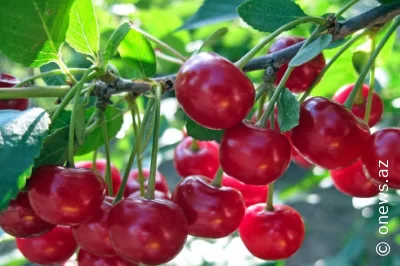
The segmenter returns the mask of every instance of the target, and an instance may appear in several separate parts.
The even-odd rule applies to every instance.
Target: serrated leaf
[[[366,64],[369,58],[369,53],[364,51],[355,51],[357,52],[353,53],[352,59],[352,63],[354,68],[359,75]]]
[[[296,19],[307,16],[299,6],[294,2],[290,0],[248,0],[240,5],[237,10],[241,18],[249,25],[255,29],[260,31],[267,32],[273,32],[277,29],[286,24]]]
[[[25,185],[26,179],[30,176],[32,167],[34,160],[39,154],[44,140],[48,133],[50,121],[49,116],[44,109],[38,108],[31,108],[26,111],[4,110],[0,110],[0,164],[2,168],[0,176],[0,210],[6,208],[10,200],[15,198],[19,192]]]
[[[69,26],[66,35],[66,39],[69,44],[78,52],[85,54],[91,55],[95,58],[97,53],[99,50],[99,33],[98,28],[97,21],[92,3],[92,0],[75,0],[70,12]]]
[[[178,30],[189,29],[193,29],[216,23],[220,22],[227,21],[234,19],[238,17],[236,10],[237,8],[244,0],[232,0],[228,1],[224,0],[205,0],[201,7],[197,11],[194,15],[187,20]]]
[[[286,132],[290,130],[299,124],[300,110],[300,105],[295,96],[286,88],[280,93],[277,104],[278,108],[278,121],[279,127],[282,132]]]
[[[332,39],[332,35],[328,34],[324,35],[322,35],[317,38],[310,44],[302,50],[298,52],[294,58],[289,62],[289,66],[294,67],[299,66],[311,60],[317,56],[331,43]]]
[[[205,39],[201,46],[196,52],[196,53],[200,52],[203,48],[209,45],[211,45],[222,38],[228,31],[228,28],[224,27],[219,29],[218,29]]]
[[[206,141],[210,141],[214,140],[219,141],[221,140],[223,134],[223,130],[213,130],[203,127],[195,122],[191,119],[187,118],[186,128],[187,130],[187,134],[195,139],[200,140]]]
[[[74,0],[20,0],[16,1],[4,0],[0,0],[0,37],[0,48],[1,52],[14,61],[28,67],[37,67],[58,59],[59,50],[64,41],[69,22],[69,13]]]
[[[119,46],[122,41],[126,36],[130,30],[131,28],[128,22],[124,22],[126,23],[121,24],[112,34],[109,40],[108,41],[103,57],[103,65],[107,65],[107,64],[112,58],[117,51],[118,46]]]
[[[131,28],[130,30],[120,44],[118,50],[122,59],[128,64],[140,70],[142,74],[146,77],[150,77],[156,73],[156,59],[154,51],[150,43],[142,34]]]

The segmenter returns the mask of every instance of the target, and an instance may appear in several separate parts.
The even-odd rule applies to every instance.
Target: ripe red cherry
[[[188,225],[184,213],[180,207],[171,201],[155,199],[156,200],[150,200],[142,198],[129,198],[121,201],[111,209],[108,219],[108,230],[111,241],[118,255],[127,260],[140,264],[153,265],[157,265],[165,263],[173,259],[182,249],[185,243],[188,233]]]
[[[125,197],[129,197],[132,194],[137,191],[140,191],[139,174],[138,169],[134,169],[130,172],[124,193]],[[168,195],[169,193],[169,188],[168,183],[165,177],[161,173],[157,171],[156,174],[155,190],[156,190],[160,191]],[[146,189],[148,185],[148,180],[150,173],[150,169],[142,169],[142,172],[145,179],[144,185]]]
[[[359,158],[370,134],[367,126],[362,120],[357,118],[348,110],[343,106],[337,103],[321,97],[315,97],[306,101],[301,105],[299,125],[291,130],[291,141],[295,148],[299,152],[311,162],[326,169],[337,169],[349,166]]]
[[[80,249],[78,253],[77,260],[78,266],[136,266],[138,265],[128,261],[127,261],[117,256],[109,258],[105,257],[101,257],[91,254],[87,252],[82,249]]]
[[[107,219],[112,206],[113,197],[106,197],[97,213],[89,220],[80,224],[76,226],[72,227],[74,237],[79,246],[86,251],[92,254],[103,257],[111,257],[117,255],[112,245],[108,235],[107,224]]]
[[[285,85],[289,90],[295,93],[300,93],[306,91],[314,81],[325,66],[325,59],[322,53],[321,53],[310,61],[302,65],[295,68],[287,81]],[[304,38],[298,37],[289,36],[280,38],[274,43],[271,46],[268,53],[274,53],[283,49],[291,46],[304,40]],[[279,68],[276,74],[276,79],[275,84],[278,85],[282,78],[288,67],[288,63]]]
[[[29,100],[27,99],[10,99],[6,100],[0,100],[0,110],[7,109],[21,110],[22,111],[27,109],[29,104]],[[19,83],[19,80],[13,76],[5,73],[0,73],[0,88],[9,88],[14,86]]]
[[[54,228],[54,229],[47,233],[38,237],[30,238],[17,238],[16,243],[17,247],[22,254],[30,261],[34,263],[46,265],[60,263],[62,263],[69,259],[74,253],[77,247],[77,244],[74,239],[72,234],[71,227],[58,226]]]
[[[219,167],[219,146],[217,142],[213,141],[197,141],[198,145],[198,150],[193,150],[191,147],[193,140],[191,137],[186,137],[176,146],[174,156],[174,164],[175,168],[180,176],[184,178],[188,176],[195,175],[201,175],[210,178],[214,177]]]
[[[355,197],[366,198],[375,196],[379,193],[379,189],[377,185],[368,180],[364,173],[362,167],[362,163],[360,159],[353,164],[347,167],[341,169],[335,170],[331,170],[330,173],[334,184],[337,189],[345,194]]]
[[[155,193],[154,197],[155,199],[159,199],[170,200],[170,198],[169,194],[161,191],[155,190],[154,193]],[[141,191],[136,191],[134,192],[127,197],[129,198],[137,198],[141,197],[140,192]]]
[[[254,103],[255,97],[255,90],[251,81],[247,78],[243,72],[230,62],[217,54],[204,52],[193,56],[183,64],[177,75],[175,83],[175,90],[177,99],[180,104],[187,115],[202,126],[212,129],[225,129],[235,125],[245,118],[250,111]]]
[[[299,153],[292,147],[292,161],[303,168],[308,169],[313,167],[314,165],[308,161],[307,160],[306,158]]]
[[[275,130],[269,129],[265,129],[257,127],[248,122],[242,122],[234,127],[226,130],[222,138],[220,146],[220,162],[224,172],[231,176],[236,178],[246,184],[259,185],[265,185],[274,181],[280,177],[285,172],[289,165],[291,157],[291,146],[289,140],[281,133]]]
[[[218,188],[211,185],[211,179],[200,176],[190,176],[180,182],[175,189],[172,196],[172,201],[179,205],[185,213],[189,226],[189,234],[195,236],[209,238],[221,238],[229,235],[235,231],[239,226],[243,218],[245,211],[245,206],[243,198],[238,190],[227,187],[222,187]]]
[[[113,187],[113,195],[116,195],[120,187],[121,183],[121,176],[119,171],[115,166],[111,164],[111,176]],[[96,169],[100,174],[103,178],[105,178],[106,172],[106,167],[107,165],[106,160],[96,160]],[[90,161],[83,161],[75,163],[75,167],[78,168],[85,168],[92,169],[94,164]],[[106,188],[106,192],[108,193],[107,186]]]
[[[53,229],[56,226],[46,222],[35,214],[29,202],[28,196],[26,192],[21,192],[16,199],[11,201],[7,209],[0,213],[0,227],[7,233],[15,237],[20,237],[27,238],[32,237],[39,236]]]
[[[299,213],[294,209],[285,205],[274,205],[275,211],[270,211],[266,210],[266,204],[261,203],[249,207],[246,211],[245,216],[239,228],[239,234],[244,244],[247,248],[254,256],[264,260],[279,260],[286,259],[293,255],[301,246],[304,240],[305,230],[303,221]]]
[[[380,97],[377,93],[373,92],[371,110],[369,119],[368,124],[371,127],[377,124],[381,119],[383,112],[383,103]],[[364,119],[366,108],[369,89],[368,85],[364,84],[362,88],[362,93],[364,100],[364,102],[360,104],[353,104],[352,111],[354,115],[362,119]],[[342,87],[336,92],[332,99],[339,103],[343,104],[349,96],[355,84],[350,84]]]
[[[233,188],[239,191],[242,195],[246,206],[250,206],[258,203],[262,203],[266,202],[268,190],[268,187],[265,185],[262,186],[250,185],[245,184],[236,179],[225,174],[223,175],[222,184],[223,186]]]
[[[36,214],[44,220],[50,223],[60,225],[76,225],[90,219],[98,210],[104,198],[105,192],[105,185],[101,176],[94,171],[90,169],[81,168],[77,169],[51,165],[49,166],[42,166],[34,172],[29,181],[28,190],[28,194],[31,205]]]
[[[400,189],[400,128],[386,128],[373,133],[364,145],[365,149],[362,155],[362,162],[368,178],[373,182],[380,185],[386,185],[391,188]]]

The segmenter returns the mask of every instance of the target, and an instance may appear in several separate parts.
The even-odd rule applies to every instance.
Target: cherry
[[[176,77],[175,86],[176,97],[178,101],[187,115],[199,124],[210,129],[224,129],[229,128],[239,123],[250,111],[254,103],[255,97],[255,90],[251,81],[244,75],[242,71],[229,61],[219,55],[212,53],[203,52],[193,56],[183,64]]]
[[[245,206],[243,198],[238,190],[227,187],[215,187],[211,185],[211,179],[200,176],[191,176],[182,180],[175,189],[172,196],[172,201],[179,205],[185,213],[189,226],[189,234],[195,236],[209,238],[221,238],[229,235],[235,231],[239,226],[243,218],[245,211]]]
[[[136,266],[138,265],[128,261],[127,261],[118,256],[112,257],[110,258],[97,256],[89,253],[82,249],[80,249],[78,253],[77,260],[78,266]]]
[[[113,195],[116,195],[120,187],[121,183],[121,176],[119,171],[115,166],[111,164],[111,176],[113,188]],[[107,165],[106,160],[96,160],[96,169],[103,178],[105,178],[106,174],[106,169]],[[75,163],[75,167],[78,168],[85,168],[92,169],[94,164],[90,161],[83,161]],[[108,194],[108,190],[106,186],[106,191]]]
[[[16,243],[17,247],[22,254],[30,261],[34,263],[47,265],[51,264],[62,263],[69,259],[74,253],[77,247],[77,244],[74,239],[72,234],[71,227],[57,226],[52,230],[45,234],[37,237],[31,238],[16,238]]]
[[[295,67],[285,85],[289,90],[295,93],[299,93],[304,92],[310,87],[325,66],[325,59],[322,53],[321,53],[310,61],[300,66]],[[269,49],[268,53],[274,53],[291,46],[304,40],[305,39],[301,37],[288,36],[280,38],[273,43]],[[288,69],[288,64],[284,64],[277,70],[275,84],[278,85],[287,69]]]
[[[286,259],[293,255],[301,246],[304,240],[305,230],[303,221],[299,213],[294,209],[285,205],[274,205],[274,211],[270,211],[266,210],[266,204],[261,203],[249,207],[239,228],[239,234],[244,244],[250,252],[254,256],[264,260],[279,260]]]
[[[188,235],[188,225],[184,213],[180,207],[171,201],[157,199],[151,200],[140,198],[129,198],[121,201],[112,207],[108,219],[108,229],[110,238],[114,248],[119,256],[130,261],[140,264],[153,265],[157,265],[165,263],[171,260],[182,250]]]
[[[7,109],[21,110],[22,111],[27,109],[29,104],[29,100],[27,99],[10,99],[6,100],[0,100],[0,110]],[[19,80],[13,76],[9,74],[4,73],[0,73],[0,88],[9,88],[14,86],[18,84]]]
[[[140,191],[140,184],[138,179],[139,177],[139,173],[138,169],[134,169],[130,172],[124,193],[125,197],[129,197],[133,192]],[[155,190],[156,190],[160,191],[168,195],[169,193],[169,188],[168,183],[165,177],[161,173],[157,171],[156,174]],[[150,169],[142,169],[142,172],[145,179],[144,185],[146,189],[148,185],[148,180],[150,173]]]
[[[400,132],[400,128],[385,128],[374,133],[370,137],[364,144],[365,148],[361,158],[365,171],[367,177],[373,182],[379,185],[386,185],[391,188],[400,189]]]
[[[236,179],[225,174],[223,175],[222,184],[223,186],[233,188],[239,191],[242,195],[246,206],[250,206],[255,204],[260,203],[266,202],[268,190],[268,188],[266,185],[262,186],[250,185],[245,184]]]
[[[7,233],[15,237],[20,237],[27,238],[32,237],[39,236],[53,229],[56,226],[46,222],[35,214],[29,202],[28,196],[26,192],[21,192],[15,200],[10,201],[9,205],[7,209],[0,213],[0,227]]]
[[[272,129],[266,129],[257,127],[246,121],[239,124],[232,128],[226,130],[222,138],[220,146],[220,162],[224,172],[231,176],[236,178],[246,184],[257,185],[265,185],[274,181],[280,177],[285,172],[289,165],[291,157],[291,146],[289,140],[281,133]]]
[[[292,147],[292,161],[303,168],[308,169],[313,167],[314,165],[311,163],[303,156],[299,153]]]
[[[367,126],[362,120],[357,118],[348,110],[343,106],[337,103],[321,97],[315,97],[309,99],[302,104],[300,110],[300,118],[299,125],[292,129],[291,134],[291,140],[296,150],[304,156],[309,161],[324,168],[333,170],[349,166],[359,158],[370,134]]]
[[[98,210],[104,198],[105,192],[105,185],[102,177],[92,170],[84,168],[75,169],[49,165],[40,167],[34,172],[29,181],[28,188],[28,194],[31,205],[36,214],[44,220],[50,223],[60,225],[76,225],[90,219]]]
[[[113,197],[106,197],[97,213],[89,220],[78,225],[72,228],[75,240],[81,248],[90,253],[97,256],[106,257],[111,257],[117,255],[112,245],[108,235],[107,224],[107,219],[112,206]]]
[[[194,150],[191,147],[193,140],[194,139],[190,137],[186,137],[176,146],[174,156],[174,164],[175,168],[180,176],[184,178],[188,176],[195,175],[201,175],[210,178],[214,177],[219,167],[219,146],[217,142],[213,141],[197,141],[198,145],[198,149]]]
[[[345,194],[355,197],[366,198],[375,196],[379,193],[379,189],[377,185],[368,180],[364,173],[362,167],[362,163],[360,159],[353,164],[347,167],[341,169],[335,170],[331,170],[330,173],[334,184],[337,189]]]
[[[383,112],[384,106],[383,108],[383,103],[379,95],[375,92],[373,92],[371,110],[369,119],[368,124],[371,127],[377,124],[381,119]],[[364,119],[365,114],[369,89],[369,85],[363,84],[362,91],[362,95],[364,99],[364,102],[360,104],[353,104],[352,111],[354,115],[362,119]],[[343,104],[346,101],[354,87],[354,84],[350,84],[342,87],[336,92],[332,99],[339,103]]]
[[[155,190],[154,193],[155,193],[154,197],[157,199],[171,200],[170,199],[170,198],[169,194],[161,191]],[[136,191],[134,192],[127,197],[129,198],[137,198],[141,197],[140,192],[141,191]]]

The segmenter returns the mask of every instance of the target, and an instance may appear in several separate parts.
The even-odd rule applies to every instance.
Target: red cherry
[[[138,169],[133,169],[130,173],[128,179],[124,193],[125,197],[129,197],[133,192],[140,191],[139,174]],[[169,194],[169,188],[168,183],[165,177],[161,173],[157,171],[156,173],[156,177],[155,190],[157,190],[166,193],[164,194]],[[148,185],[148,180],[150,173],[150,169],[142,169],[142,172],[145,179],[144,185],[146,189]]]
[[[289,90],[295,93],[300,93],[306,91],[314,81],[325,66],[325,59],[322,53],[320,54],[310,61],[302,65],[295,68],[291,74],[285,85]],[[273,43],[269,49],[268,53],[274,53],[283,49],[291,46],[304,40],[304,38],[300,37],[287,36],[280,38]],[[278,85],[282,78],[288,67],[288,63],[279,68],[276,74],[276,79],[275,84]]]
[[[169,194],[161,191],[156,190],[154,191],[155,195],[154,194],[155,199],[158,199],[171,200]],[[141,197],[140,192],[141,191],[136,191],[134,192],[127,197],[129,198],[137,198]]]
[[[292,161],[303,168],[308,169],[313,167],[314,165],[311,163],[303,156],[299,153],[292,147]]]
[[[243,218],[245,211],[245,206],[243,198],[238,190],[227,187],[222,187],[218,188],[211,185],[211,179],[200,176],[191,176],[182,180],[175,189],[172,196],[172,201],[179,205],[184,211],[189,224],[189,234],[195,236],[209,238],[221,238],[232,234],[239,226]]]
[[[51,165],[49,166],[42,166],[35,171],[29,180],[28,191],[29,200],[35,213],[44,220],[50,223],[60,225],[76,225],[90,219],[98,210],[104,198],[105,192],[105,185],[101,176],[91,169],[81,168],[77,169]]]
[[[165,263],[173,259],[182,249],[185,243],[188,232],[188,225],[184,213],[180,207],[171,201],[155,199],[156,200],[150,200],[142,198],[129,198],[121,201],[111,209],[108,219],[108,230],[111,241],[118,255],[125,259],[132,261],[139,264],[157,265]]]
[[[111,175],[113,187],[113,195],[116,195],[120,187],[121,183],[121,176],[119,171],[115,166],[111,164]],[[106,167],[107,165],[106,160],[96,160],[96,169],[100,174],[104,178],[106,174]],[[90,161],[83,161],[75,163],[75,167],[78,168],[85,168],[92,169],[94,164]],[[108,193],[107,186],[106,188],[106,192]]]
[[[89,220],[78,225],[72,228],[75,239],[81,248],[90,253],[98,256],[105,257],[111,257],[117,255],[112,245],[108,235],[107,224],[107,219],[112,206],[113,197],[106,197],[97,213]]]
[[[47,233],[38,237],[30,238],[17,238],[16,243],[17,247],[22,254],[30,261],[34,263],[47,265],[51,264],[62,263],[69,259],[74,253],[77,247],[77,244],[74,239],[72,234],[71,227],[58,226],[54,228],[54,229]]]
[[[360,157],[366,141],[370,134],[367,125],[361,120],[357,118],[348,110],[343,106],[337,103],[321,97],[313,97],[301,104],[299,125],[291,130],[291,136],[292,143],[298,152],[300,152],[308,161],[327,169],[337,169],[349,166],[353,163]]]
[[[368,180],[364,173],[362,167],[362,163],[360,159],[353,164],[347,167],[341,169],[335,170],[331,170],[330,173],[335,186],[338,190],[350,196],[355,197],[366,198],[375,196],[379,193],[379,189],[377,185]]]
[[[275,130],[259,128],[247,122],[242,122],[236,126],[225,131],[220,146],[220,162],[223,169],[227,174],[238,179],[246,184],[257,185],[265,185],[274,181],[280,177],[285,172],[289,165],[291,157],[291,146],[289,140],[281,133]]]
[[[268,187],[265,185],[262,186],[250,185],[245,184],[236,179],[225,174],[223,175],[222,184],[223,186],[233,188],[239,191],[242,195],[246,206],[250,206],[255,204],[260,203],[266,202],[268,190]]]
[[[270,211],[266,210],[266,204],[261,203],[249,207],[246,211],[245,216],[239,228],[239,233],[240,237],[247,248],[254,256],[264,260],[279,260],[286,259],[293,255],[301,246],[304,240],[305,230],[303,221],[299,213],[294,209],[285,205],[274,205],[275,211]]]
[[[201,175],[210,178],[214,177],[219,167],[219,146],[217,142],[213,141],[198,141],[199,150],[192,150],[191,146],[193,141],[192,137],[186,137],[176,146],[174,156],[174,164],[175,168],[180,176],[184,178],[188,176],[195,175]]]
[[[0,227],[7,233],[15,237],[21,237],[26,238],[39,236],[53,229],[55,225],[50,224],[43,220],[35,214],[29,202],[28,196],[26,192],[21,192],[16,199],[11,201],[7,209],[0,213]]]
[[[27,99],[10,99],[6,100],[0,100],[0,110],[9,109],[20,110],[22,111],[27,109],[29,104],[29,100]],[[12,87],[16,85],[20,82],[18,79],[11,75],[4,73],[0,73],[0,88],[8,88]]]
[[[362,162],[368,178],[373,182],[379,185],[386,185],[391,188],[400,189],[400,128],[385,128],[374,133],[370,137],[364,144],[365,145],[365,149],[362,155]]]
[[[77,260],[78,266],[136,266],[138,265],[128,261],[127,261],[119,257],[118,256],[109,258],[105,257],[101,257],[91,254],[87,252],[82,249],[80,249],[78,253]]]
[[[235,125],[245,118],[250,111],[254,103],[255,97],[255,90],[253,84],[245,75],[242,71],[229,61],[216,54],[203,52],[193,56],[183,64],[177,75],[175,86],[176,97],[186,114],[202,126],[212,129],[224,129],[229,128]]]
[[[383,112],[384,106],[383,108],[383,103],[379,95],[375,92],[373,92],[371,110],[369,119],[368,124],[371,127],[377,124],[381,119]],[[354,115],[362,119],[364,119],[366,108],[369,89],[369,85],[363,84],[362,90],[362,94],[365,101],[361,104],[353,104],[352,111]],[[350,84],[342,87],[336,92],[332,99],[339,103],[343,104],[349,96],[355,84]]]

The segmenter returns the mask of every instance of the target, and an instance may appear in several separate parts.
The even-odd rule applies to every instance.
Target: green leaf
[[[277,103],[278,107],[278,123],[281,131],[284,132],[288,131],[299,124],[300,109],[300,105],[295,96],[286,88],[281,92]]]
[[[70,12],[69,27],[66,34],[66,40],[76,51],[81,53],[90,55],[95,58],[99,50],[99,33],[98,28],[97,21],[92,3],[92,0],[75,0]]]
[[[212,130],[204,127],[198,124],[191,119],[187,118],[186,128],[187,130],[187,134],[195,139],[200,140],[209,141],[213,140],[220,141],[222,137],[223,133],[223,130]]]
[[[302,50],[298,52],[294,58],[289,62],[289,66],[294,67],[299,66],[311,60],[317,56],[331,43],[332,39],[332,35],[328,34],[320,36],[316,39],[310,44]]]
[[[205,39],[201,46],[197,51],[196,53],[200,52],[203,48],[209,45],[211,45],[222,38],[228,31],[228,28],[224,27],[219,29],[218,29]]]
[[[50,122],[49,116],[44,109],[38,108],[31,108],[26,111],[4,110],[0,110],[0,164],[2,167],[0,178],[0,210],[6,208],[10,200],[15,198],[19,192],[25,185],[26,178],[30,176],[32,167],[34,160],[39,154],[44,140],[47,135]]]
[[[63,74],[59,74],[61,75],[55,75],[42,78],[47,85],[65,85],[66,83],[66,76]],[[41,73],[50,72],[48,71],[59,69],[58,65],[55,63],[50,63],[40,67],[40,73]]]
[[[154,50],[149,42],[142,34],[131,28],[130,30],[120,44],[118,48],[121,57],[125,62],[141,71],[141,72],[145,77],[149,77],[156,73],[156,60]]]
[[[364,51],[355,51],[357,52],[353,53],[352,59],[353,67],[359,75],[366,64],[369,58],[369,53]]]
[[[244,0],[232,0],[228,1],[224,0],[205,0],[203,4],[192,17],[191,17],[177,30],[189,29],[193,29],[216,23],[220,22],[227,21],[234,19],[238,17],[236,10],[237,8]]]
[[[344,44],[350,39],[350,36],[348,36],[345,38],[339,39],[331,42],[326,48],[327,49],[333,49],[343,45]],[[310,30],[309,31],[311,35],[317,28],[319,26],[315,24],[311,24]],[[335,15],[331,13],[327,13],[323,15],[320,17],[326,18],[330,15]],[[341,16],[336,20],[340,21],[344,21],[346,19],[342,16]]]
[[[302,17],[308,17],[299,6],[294,2],[290,0],[248,0],[242,4],[238,7],[237,11],[242,19],[249,25],[255,29],[260,31],[267,32],[273,32],[282,26],[292,21]]]
[[[103,57],[103,65],[107,65],[107,64],[112,58],[116,52],[118,47],[122,41],[126,36],[130,30],[131,28],[128,22],[124,22],[126,23],[121,24],[112,34],[107,44]]]
[[[1,52],[14,61],[28,67],[37,67],[58,59],[59,50],[64,41],[69,22],[69,13],[74,0],[20,0],[16,1],[4,0],[0,0],[0,37],[0,48]]]
[[[400,3],[400,0],[377,0],[378,2],[384,5],[388,5],[398,3]]]

